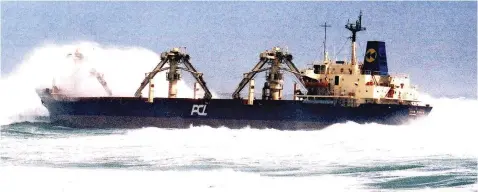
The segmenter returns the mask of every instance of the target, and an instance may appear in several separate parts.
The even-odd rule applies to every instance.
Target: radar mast
[[[362,11],[360,11],[359,19],[357,20],[355,24],[351,23],[348,21],[344,28],[346,28],[352,32],[352,36],[350,37],[352,40],[352,56],[351,61],[352,65],[355,65],[356,63],[356,50],[355,52],[356,46],[356,42],[355,44],[356,38],[356,33],[360,31],[366,30],[366,28],[361,26]]]

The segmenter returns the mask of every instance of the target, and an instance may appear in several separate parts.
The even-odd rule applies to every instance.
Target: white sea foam
[[[80,42],[66,45],[48,44],[34,49],[12,73],[0,79],[0,105],[2,109],[0,115],[0,126],[18,121],[33,120],[33,116],[48,115],[47,111],[41,104],[40,100],[35,92],[35,88],[51,88],[54,78],[56,85],[79,96],[106,96],[106,92],[94,76],[90,75],[90,71],[94,69],[103,75],[114,96],[133,96],[143,79],[146,73],[152,70],[160,60],[159,53],[139,47],[121,47],[105,46],[92,42]],[[154,80],[155,86],[155,97],[167,97],[168,84],[165,79],[165,71],[157,75]],[[192,83],[181,80],[178,83],[178,97],[193,98]],[[74,54],[77,49],[84,56],[83,60],[75,62],[74,58],[69,54]],[[146,96],[149,89],[145,88],[142,93]],[[216,97],[214,91],[212,97]],[[168,50],[160,50],[160,52]]]
[[[457,137],[453,130],[437,129],[440,134],[434,134],[431,127],[423,127],[424,122],[417,122],[420,126],[415,124],[402,126],[358,125],[351,123],[342,124],[320,131],[289,131],[245,129],[231,130],[226,128],[214,129],[202,126],[179,130],[158,129],[154,127],[135,130],[124,130],[108,135],[80,134],[61,132],[66,135],[47,138],[27,138],[3,137],[0,146],[2,157],[9,159],[0,168],[2,184],[0,188],[9,191],[31,191],[33,186],[38,191],[102,191],[106,190],[125,191],[137,190],[146,191],[165,190],[184,191],[193,189],[197,191],[229,191],[262,190],[287,191],[295,190],[308,191],[324,190],[331,191],[369,191],[367,184],[383,180],[375,177],[380,175],[394,179],[401,178],[465,173],[472,174],[471,168],[460,167],[459,162],[450,159],[467,159],[476,158],[473,141]],[[419,169],[394,170],[358,173],[351,175],[333,173],[352,167],[361,167],[365,169],[373,169],[377,167],[392,167],[401,165],[419,165],[442,168],[435,171],[426,171]],[[42,166],[49,166],[44,168],[16,166],[24,164]],[[109,167],[130,167],[129,170],[105,169]],[[465,135],[474,133],[464,128],[459,130]],[[87,166],[94,169],[71,168]],[[27,181],[30,185],[19,185]],[[53,165],[60,168],[49,168]],[[444,161],[433,162],[437,159]],[[454,187],[453,191],[460,191]]]

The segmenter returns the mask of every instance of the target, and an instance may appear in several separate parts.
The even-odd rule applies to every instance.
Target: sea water
[[[116,67],[126,67],[128,60],[137,59],[148,63],[160,61],[156,53],[139,48],[119,48],[103,47],[91,42],[71,45],[51,45],[40,47],[27,57],[14,73],[0,80],[2,91],[0,97],[1,112],[0,117],[1,130],[0,149],[0,191],[227,191],[436,191],[477,191],[477,141],[476,111],[478,104],[477,100],[462,98],[436,98],[424,95],[423,99],[435,107],[429,116],[400,126],[390,126],[371,123],[362,125],[351,122],[336,124],[319,131],[281,131],[273,129],[256,129],[247,126],[242,129],[214,128],[202,126],[185,129],[169,129],[165,127],[139,127],[135,129],[79,129],[50,125],[47,112],[34,92],[34,88],[51,86],[51,77],[64,80],[56,82],[67,87],[72,80],[82,80],[80,84],[73,85],[82,93],[101,95],[105,94],[100,85],[86,73],[92,68],[103,72],[113,91],[118,96],[133,94],[138,81],[117,83],[123,78],[121,71],[111,72]],[[78,47],[90,57],[80,67],[63,57]],[[142,72],[151,70],[152,65],[138,66],[133,69],[140,73],[130,78],[142,81]],[[165,94],[163,88],[158,88],[157,95]],[[182,93],[186,96],[192,94],[190,90]],[[106,58],[115,58],[112,65]],[[183,89],[189,88],[182,82]]]

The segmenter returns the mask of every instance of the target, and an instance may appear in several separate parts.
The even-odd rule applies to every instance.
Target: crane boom
[[[291,71],[287,71],[293,73],[294,75],[298,80],[302,86],[303,87],[305,88],[305,83],[302,78],[302,74],[300,72],[296,67],[292,61],[288,59],[286,59],[285,62]]]
[[[97,80],[98,80],[105,90],[107,92],[108,96],[112,96],[112,92],[110,88],[108,86],[106,82],[103,77],[103,74],[99,73],[94,69],[93,68],[90,72],[91,75],[95,76]]]
[[[245,86],[258,72],[265,64],[267,61],[268,60],[264,58],[263,60],[261,57],[261,59],[256,65],[251,72],[245,74],[245,76],[239,84],[232,96],[234,99],[238,99],[240,98],[240,94],[239,94]]]
[[[142,90],[145,88],[148,83],[149,79],[155,78],[154,77],[167,62],[167,60],[166,59],[162,59],[158,64],[152,71],[152,72],[147,75],[142,82],[140,86],[135,93],[135,97],[140,97],[141,95]]]
[[[196,80],[203,89],[205,92],[204,98],[207,99],[211,99],[212,97],[212,95],[208,88],[207,89],[206,83],[203,78],[203,74],[196,71],[196,70],[193,66],[189,61],[188,59],[185,59],[184,63],[187,69],[190,70],[191,73]]]

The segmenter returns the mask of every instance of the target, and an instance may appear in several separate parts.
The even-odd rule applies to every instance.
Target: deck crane
[[[211,99],[212,95],[206,85],[206,83],[203,78],[203,74],[197,71],[192,65],[189,60],[190,56],[182,51],[178,48],[173,48],[172,50],[165,52],[161,53],[161,61],[157,65],[151,72],[146,75],[140,86],[135,93],[135,97],[141,97],[141,92],[149,82],[151,87],[151,81],[157,73],[164,71],[169,70],[166,77],[169,82],[169,91],[168,98],[176,98],[177,94],[176,86],[178,81],[181,77],[179,70],[183,70],[191,73],[196,80],[199,85],[201,86],[205,93],[204,95],[204,99]],[[165,63],[169,63],[169,67],[164,67]],[[179,67],[181,63],[186,67]]]
[[[305,87],[302,77],[302,75],[292,61],[293,56],[287,52],[283,52],[280,47],[275,47],[271,50],[266,50],[260,54],[260,60],[250,72],[244,74],[244,77],[237,87],[233,94],[232,93],[232,98],[236,99],[240,99],[240,93],[248,82],[252,80],[257,73],[261,72],[268,71],[268,73],[264,88],[270,90],[270,94],[265,96],[268,98],[272,98],[272,100],[280,100],[282,97],[283,75],[281,72],[281,70],[289,72],[293,74],[298,80],[303,87]],[[263,67],[267,64],[271,66],[265,68]],[[288,68],[282,67],[284,63]],[[264,92],[263,95],[264,98]]]

